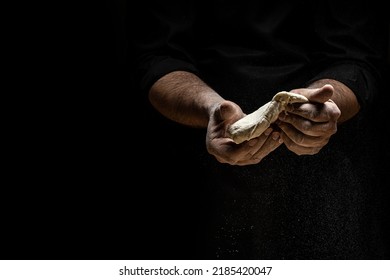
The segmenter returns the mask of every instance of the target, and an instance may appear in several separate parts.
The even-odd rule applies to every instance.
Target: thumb
[[[329,84],[327,84],[319,88],[314,88],[312,89],[310,88],[293,90],[292,92],[298,93],[303,95],[308,98],[309,101],[312,102],[320,103],[324,103],[330,99],[332,97],[334,90],[333,86]]]
[[[217,121],[226,121],[231,120],[229,121],[234,121],[240,118],[244,115],[242,111],[238,105],[230,101],[223,101],[219,106],[216,111],[215,118],[216,116]]]
[[[320,103],[324,103],[330,99],[332,97],[334,90],[333,86],[329,84],[326,84],[320,88],[316,89],[312,92],[311,91],[310,95],[306,97],[310,100],[309,101]]]

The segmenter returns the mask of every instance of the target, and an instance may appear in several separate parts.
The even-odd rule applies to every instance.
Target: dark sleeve
[[[317,49],[313,50],[313,59],[316,64],[316,70],[314,76],[308,83],[325,78],[337,80],[349,87],[355,94],[362,108],[371,105],[376,96],[380,87],[382,80],[386,41],[386,26],[382,19],[381,12],[379,9],[381,5],[374,5],[374,2],[362,1],[325,1],[315,2],[316,10],[313,21],[315,25],[315,36],[318,40]]]
[[[141,90],[148,91],[156,80],[172,71],[181,70],[197,73],[191,54],[191,44],[193,40],[192,31],[193,22],[195,11],[191,1],[152,1],[144,0],[142,1],[132,1],[128,4],[129,14],[129,20],[128,31],[132,61],[131,65],[137,83]]]

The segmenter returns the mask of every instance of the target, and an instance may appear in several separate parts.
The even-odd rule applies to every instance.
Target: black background
[[[10,181],[4,181],[2,196],[2,245],[0,252],[0,259],[196,259],[196,236],[200,192],[196,191],[202,179],[191,176],[197,169],[187,159],[193,149],[180,140],[186,137],[202,137],[202,131],[193,130],[174,124],[160,116],[152,109],[145,96],[140,95],[134,84],[129,63],[129,39],[126,33],[126,0],[96,2],[76,12],[76,22],[70,25],[71,34],[61,50],[62,55],[58,62],[61,70],[49,76],[55,81],[52,90],[37,98],[28,110],[29,120],[23,122],[23,131],[12,148],[13,155],[7,163]],[[389,185],[387,162],[389,158],[387,135],[390,129],[385,104],[389,104],[389,90],[385,88],[382,97],[383,103],[379,104],[373,125],[378,133],[378,150],[373,156],[378,157],[378,176],[384,183],[384,188]],[[390,237],[389,222],[384,221],[385,232]],[[388,206],[383,209],[383,220],[390,211]],[[390,191],[385,190],[388,198]]]

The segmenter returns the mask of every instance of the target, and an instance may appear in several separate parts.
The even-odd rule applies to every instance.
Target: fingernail
[[[273,130],[272,128],[267,128],[267,130],[265,130],[264,134],[267,136],[269,136]]]
[[[272,138],[273,140],[277,140],[279,137],[280,136],[279,133],[273,133]]]
[[[259,139],[256,138],[252,139],[248,141],[248,145],[252,147],[256,145],[255,144],[259,141],[257,140]]]

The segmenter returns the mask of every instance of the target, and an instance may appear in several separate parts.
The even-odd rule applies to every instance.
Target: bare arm
[[[174,71],[164,76],[154,83],[149,92],[149,99],[152,105],[163,115],[172,120],[185,125],[196,127],[201,127],[206,128],[208,124],[211,115],[215,109],[224,99],[204,82],[193,73],[182,71]]]
[[[164,116],[176,122],[189,126],[207,128],[206,137],[206,147],[208,152],[216,158],[219,162],[234,165],[246,165],[258,163],[271,152],[281,145],[280,136],[279,132],[273,132],[271,128],[267,129],[262,135],[239,145],[235,144],[231,138],[226,137],[226,131],[228,126],[239,119],[245,116],[240,107],[236,104],[223,98],[195,75],[191,73],[183,71],[175,71],[164,76],[154,83],[149,93],[149,98],[152,105]]]

